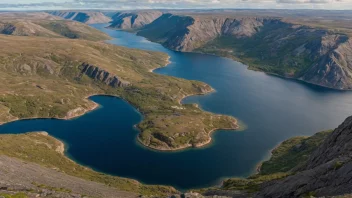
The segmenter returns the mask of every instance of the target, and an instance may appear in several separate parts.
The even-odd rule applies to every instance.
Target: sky
[[[95,9],[118,10],[145,9],[208,9],[227,8],[250,9],[321,9],[344,10],[352,10],[352,0],[0,0],[0,10],[56,10],[60,9],[64,10],[69,9]]]

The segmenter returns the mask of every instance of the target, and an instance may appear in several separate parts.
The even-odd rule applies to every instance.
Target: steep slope
[[[166,47],[178,51],[192,52],[192,51],[230,57],[248,64],[250,68],[280,75],[285,77],[299,79],[310,83],[332,88],[348,90],[352,88],[352,71],[351,58],[352,53],[351,40],[347,35],[335,33],[326,29],[320,29],[291,23],[279,18],[257,17],[243,17],[231,18],[224,16],[213,16],[209,15],[191,16],[165,14],[139,31],[138,35],[146,37],[152,41],[161,43]]]
[[[112,28],[128,30],[134,30],[142,28],[147,25],[151,23],[162,15],[162,12],[158,11],[137,11],[135,12],[119,12],[112,16],[113,21],[111,25],[108,27]]]
[[[352,131],[352,117],[348,117],[338,128],[334,130],[332,134],[328,136],[321,146],[311,154],[304,167],[299,169],[301,171],[296,174],[281,180],[264,183],[261,187],[260,192],[256,195],[259,197],[284,197],[288,196],[293,197],[297,197],[306,195],[321,196],[331,196],[348,194],[352,193],[351,187],[352,169],[351,147]]]
[[[286,140],[273,150],[270,160],[263,162],[258,169],[258,173],[247,178],[248,179],[234,178],[225,180],[220,188],[216,187],[206,189],[194,190],[198,193],[193,193],[194,197],[200,198],[206,196],[245,197],[270,197],[274,198],[283,197],[325,197],[349,195],[352,194],[351,186],[352,170],[352,151],[351,147],[352,141],[352,116],[344,121],[339,127],[334,130],[320,132],[310,137],[296,137]]]
[[[61,17],[65,19],[72,20],[88,24],[101,23],[107,23],[111,21],[111,18],[110,18],[102,13],[103,12],[84,11],[54,11],[50,12],[47,12],[55,16],[57,16]]]

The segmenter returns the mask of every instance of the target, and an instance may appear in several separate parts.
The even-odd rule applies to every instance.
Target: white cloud
[[[4,10],[9,9],[154,9],[168,8],[171,9],[194,8],[257,8],[274,9],[276,8],[293,9],[347,9],[352,10],[352,0],[0,0],[0,9]]]

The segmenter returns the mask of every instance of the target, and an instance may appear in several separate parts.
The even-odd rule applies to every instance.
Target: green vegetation
[[[282,143],[276,148],[272,151],[272,155],[270,160],[264,162],[261,166],[259,174],[263,175],[267,175],[280,172],[290,172],[293,168],[298,167],[304,164],[308,158],[311,153],[319,146],[332,131],[333,130],[328,130],[330,131],[325,131],[317,133],[310,137],[295,137],[287,140]]]
[[[111,176],[96,172],[90,169],[77,164],[66,157],[59,151],[62,143],[52,137],[47,135],[44,133],[26,133],[28,134],[12,135],[0,135],[0,155],[4,155],[21,159],[25,161],[33,162],[46,167],[51,168],[69,175],[81,178],[87,180],[102,183],[119,190],[139,193],[143,195],[163,196],[177,192],[174,188],[165,186],[144,185],[134,180]],[[51,187],[44,184],[33,183],[36,187],[60,192],[65,192],[69,193],[72,191],[68,189]]]
[[[49,18],[48,14],[42,13],[25,14],[15,13],[8,13],[0,15],[0,34],[14,35],[19,36],[36,36],[54,38],[59,38],[82,39],[96,41],[100,41],[110,39],[108,35],[93,28],[85,24],[73,21],[63,20],[58,20],[53,18]]]
[[[327,131],[319,132],[312,136],[308,137],[294,137],[287,140],[283,142],[277,147],[273,150],[271,158],[267,161],[263,162],[258,173],[247,178],[232,178],[224,180],[222,186],[219,188],[209,188],[192,190],[200,193],[204,193],[209,191],[226,190],[232,191],[237,190],[244,191],[248,193],[252,193],[256,192],[260,190],[260,185],[264,182],[285,178],[286,177],[295,174],[295,168],[299,168],[300,166],[304,165],[308,158],[322,143],[333,130],[329,130]],[[344,165],[340,162],[336,162],[334,167],[337,169]]]
[[[104,33],[97,30],[96,29],[84,24],[77,22],[61,20],[57,20],[53,21],[42,21],[37,24],[39,24],[45,28],[67,38],[76,39],[82,39],[96,41],[105,40],[110,39],[110,37]]]
[[[28,196],[27,195],[23,193],[18,193],[10,195],[12,194],[1,194],[0,192],[0,198],[27,198]]]
[[[243,62],[248,65],[250,69],[263,71],[269,73],[274,73],[282,76],[295,77],[301,76],[313,63],[317,61],[317,57],[312,56],[308,53],[301,53],[296,50],[303,46],[310,46],[313,48],[320,40],[323,35],[324,31],[310,29],[305,26],[294,28],[292,24],[277,22],[279,23],[268,24],[262,27],[259,32],[250,37],[238,38],[231,36],[220,36],[194,51],[228,57]]]
[[[182,105],[178,102],[187,95],[208,93],[212,90],[210,86],[200,82],[158,75],[150,72],[151,69],[164,66],[167,62],[167,54],[122,48],[108,44],[75,39],[73,40],[58,38],[47,39],[40,37],[26,37],[0,36],[3,43],[0,49],[0,76],[3,84],[0,88],[0,108],[4,110],[0,116],[0,122],[6,122],[12,119],[31,118],[35,117],[48,118],[68,118],[80,115],[94,107],[94,103],[85,98],[91,95],[100,94],[107,94],[120,97],[126,100],[138,109],[144,116],[144,120],[137,126],[142,130],[139,139],[144,145],[161,150],[172,150],[195,146],[201,146],[210,141],[210,132],[218,128],[231,129],[237,129],[236,120],[232,117],[212,114],[204,111],[193,105]],[[107,85],[86,75],[81,74],[81,66],[84,62],[96,66],[125,81],[131,82],[131,86],[114,88]]]

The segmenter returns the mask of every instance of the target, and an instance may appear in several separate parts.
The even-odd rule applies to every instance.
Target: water
[[[172,185],[180,189],[203,187],[219,184],[225,177],[246,177],[255,171],[256,164],[269,156],[271,150],[280,142],[291,137],[301,135],[311,135],[318,131],[335,128],[348,116],[352,114],[352,92],[336,91],[299,82],[280,78],[253,71],[247,70],[245,66],[229,59],[213,56],[188,53],[173,52],[134,34],[106,29],[104,24],[92,25],[115,38],[108,43],[135,48],[165,52],[171,56],[172,63],[167,67],[155,70],[156,73],[206,82],[216,89],[214,93],[203,96],[194,96],[184,99],[183,103],[197,103],[205,110],[234,116],[247,125],[246,130],[240,132],[224,131],[219,131],[213,134],[213,143],[210,147],[174,152],[158,152],[147,149],[137,143],[136,138],[138,131],[132,127],[141,121],[142,117],[134,108],[124,101],[115,97],[99,96],[90,97],[92,100],[100,104],[100,108],[76,119],[70,120],[58,120],[46,119],[17,121],[0,126],[0,133],[21,133],[29,131],[46,131],[65,142],[67,147],[67,155],[76,161],[99,171],[115,175],[136,179],[144,183]]]

